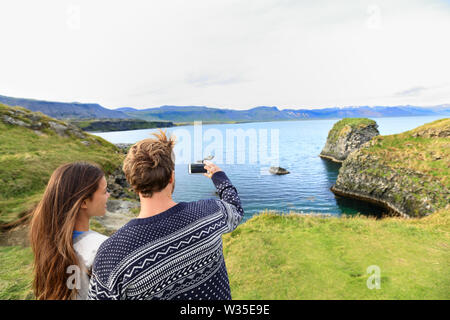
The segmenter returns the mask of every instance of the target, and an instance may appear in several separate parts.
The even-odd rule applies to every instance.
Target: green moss
[[[332,143],[335,143],[341,135],[348,133],[352,129],[363,128],[367,126],[376,126],[376,121],[366,118],[344,118],[334,124],[328,135],[327,140]]]
[[[90,142],[89,146],[82,144],[81,139],[74,137],[61,137],[48,128],[43,130],[44,135],[38,136],[33,130],[18,126],[5,124],[0,119],[0,224],[14,221],[35,205],[38,201],[43,192],[51,174],[57,167],[65,163],[77,161],[87,161],[94,162],[100,165],[106,174],[111,173],[122,164],[124,156],[117,147],[103,139],[86,133],[86,140]],[[25,109],[16,107],[12,108],[0,104],[0,112],[6,114],[12,109],[22,109],[29,112]],[[58,121],[45,116],[42,121]]]
[[[450,136],[438,137],[437,132],[450,132],[450,119],[446,118],[429,123],[409,131],[398,134],[375,137],[373,145],[358,152],[370,156],[361,162],[364,173],[379,177],[386,177],[396,174],[396,182],[402,186],[405,192],[412,193],[419,202],[426,198],[431,199],[435,209],[444,208],[448,201],[448,195],[450,191]],[[394,196],[397,203],[402,201],[402,193]]]
[[[392,191],[386,192],[386,200],[396,202],[392,204],[402,206],[406,213],[411,216],[422,216],[429,212],[422,207],[424,202],[430,203],[433,211],[444,208],[449,203],[450,185],[450,119],[446,118],[429,123],[409,131],[398,134],[374,137],[370,145],[357,151],[354,156],[343,163],[340,173],[345,175],[347,168],[357,169],[359,178],[365,181],[370,181],[374,178],[383,178],[387,184],[395,183],[400,189],[397,195],[392,195]],[[349,177],[340,183],[344,189],[355,190],[354,177]],[[373,185],[367,183],[367,188],[358,185],[357,189],[364,193],[377,193]],[[413,196],[415,200],[404,200],[409,196]]]

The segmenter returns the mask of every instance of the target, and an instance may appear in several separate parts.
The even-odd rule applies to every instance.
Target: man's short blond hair
[[[155,139],[150,138],[142,140],[133,145],[128,152],[123,165],[123,170],[127,180],[136,193],[141,193],[143,197],[151,197],[154,192],[158,192],[164,189],[168,184],[175,168],[175,159],[173,149],[175,144],[175,140],[173,136],[167,137],[166,132],[160,129],[158,133],[153,133]]]

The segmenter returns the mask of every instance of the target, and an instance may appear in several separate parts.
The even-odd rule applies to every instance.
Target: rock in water
[[[360,148],[365,143],[369,141],[375,136],[379,135],[378,126],[375,121],[365,118],[345,118],[335,123],[333,127],[329,132],[325,146],[320,154],[321,158],[326,158],[336,162],[343,162],[350,153]]]
[[[280,175],[289,174],[290,172],[283,168],[279,167],[270,167],[269,172],[276,175]]]

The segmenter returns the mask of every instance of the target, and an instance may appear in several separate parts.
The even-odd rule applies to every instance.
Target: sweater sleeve
[[[238,193],[236,189],[223,171],[218,171],[212,175],[212,180],[219,194],[220,200],[219,199],[220,204],[224,211],[224,215],[227,222],[228,227],[225,233],[231,232],[238,226],[244,215],[244,211],[241,205],[241,202]]]
[[[95,273],[95,269],[94,269],[91,277],[89,286],[88,299],[91,300],[120,300],[120,294],[114,289],[115,290],[110,290],[99,281],[96,274]],[[94,267],[95,268],[95,264]]]

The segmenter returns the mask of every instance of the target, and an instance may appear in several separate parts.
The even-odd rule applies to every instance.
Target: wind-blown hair
[[[77,217],[84,199],[92,199],[104,174],[101,168],[97,165],[84,162],[76,162],[62,165],[55,170],[49,180],[42,199],[32,213],[30,228],[30,242],[34,254],[33,285],[33,290],[37,299],[41,300],[54,299],[63,300],[74,299],[77,293],[77,289],[70,289],[66,282],[71,275],[67,273],[67,267],[77,265],[82,269],[84,264],[80,265],[73,247],[72,237]]]
[[[173,150],[175,143],[174,135],[168,138],[165,132],[160,129],[158,133],[153,133],[156,139],[149,138],[139,141],[130,148],[123,165],[123,171],[128,182],[136,193],[141,193],[143,197],[150,198],[154,192],[158,192],[164,189],[168,184],[175,167],[175,158]]]

